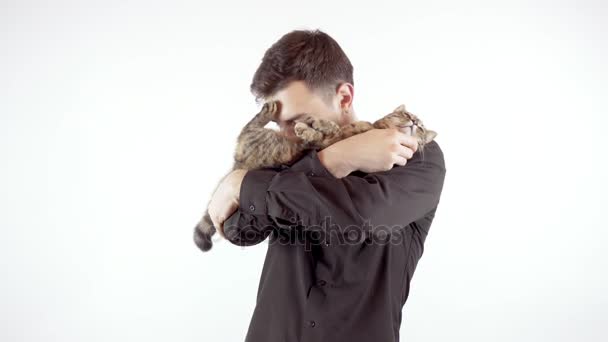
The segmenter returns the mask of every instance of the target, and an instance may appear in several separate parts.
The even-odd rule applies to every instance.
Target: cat
[[[295,121],[294,129],[297,139],[289,138],[274,129],[264,127],[270,122],[276,121],[280,112],[280,101],[275,101],[265,102],[259,112],[244,126],[237,139],[237,143],[232,170],[239,169],[251,170],[255,169],[279,167],[283,164],[289,165],[301,158],[306,150],[313,149],[320,150],[338,141],[374,128],[403,128],[410,127],[410,132],[414,132],[419,145],[418,149],[422,152],[424,145],[436,138],[437,132],[425,128],[421,120],[417,116],[405,110],[405,105],[401,104],[390,113],[373,123],[358,121],[340,127],[336,122],[307,116]],[[194,241],[198,248],[205,252],[210,250],[213,244],[211,240],[216,231],[207,211],[194,229]]]

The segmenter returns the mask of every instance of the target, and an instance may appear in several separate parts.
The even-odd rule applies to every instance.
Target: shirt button
[[[309,176],[312,176],[310,177],[315,176],[315,173],[311,171],[310,173],[309,171]]]
[[[255,210],[255,206],[254,205],[250,205],[249,207],[250,211],[254,211]]]
[[[313,320],[312,319],[309,323],[310,327],[315,327],[316,326],[316,322]]]

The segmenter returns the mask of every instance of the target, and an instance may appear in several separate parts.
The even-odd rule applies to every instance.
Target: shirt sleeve
[[[381,172],[367,173],[356,171],[343,178],[335,178],[321,163],[315,150],[311,150],[290,167],[281,170],[265,169],[248,171],[243,180],[240,192],[240,207],[224,224],[226,235],[231,242],[240,245],[249,245],[261,242],[276,228],[328,229],[344,231],[355,229],[369,230],[379,226],[390,228],[397,226],[402,227],[422,218],[438,205],[443,186],[446,171],[443,153],[439,145],[435,140],[425,145],[424,151],[418,150],[405,166],[395,166],[390,170]]]

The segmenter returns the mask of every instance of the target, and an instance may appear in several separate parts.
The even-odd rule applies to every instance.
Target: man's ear
[[[338,97],[340,109],[342,110],[351,108],[354,98],[354,86],[348,82],[344,82],[338,86],[336,92]]]

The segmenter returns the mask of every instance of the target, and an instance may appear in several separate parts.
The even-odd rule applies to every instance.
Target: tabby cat
[[[437,133],[424,127],[422,121],[412,113],[408,112],[403,104],[394,109],[393,112],[372,123],[361,121],[354,122],[341,127],[334,122],[308,116],[296,121],[294,126],[295,134],[299,139],[289,139],[276,130],[264,127],[270,122],[276,120],[280,111],[280,104],[277,100],[265,103],[258,114],[244,126],[237,139],[237,143],[232,170],[239,169],[251,170],[262,168],[278,167],[282,164],[290,164],[302,157],[305,150],[312,149],[320,150],[338,141],[374,128],[394,128],[415,127],[413,131],[417,138],[421,152],[425,144],[433,140]],[[211,239],[216,230],[207,211],[194,230],[194,242],[203,251],[209,251],[213,246]]]

